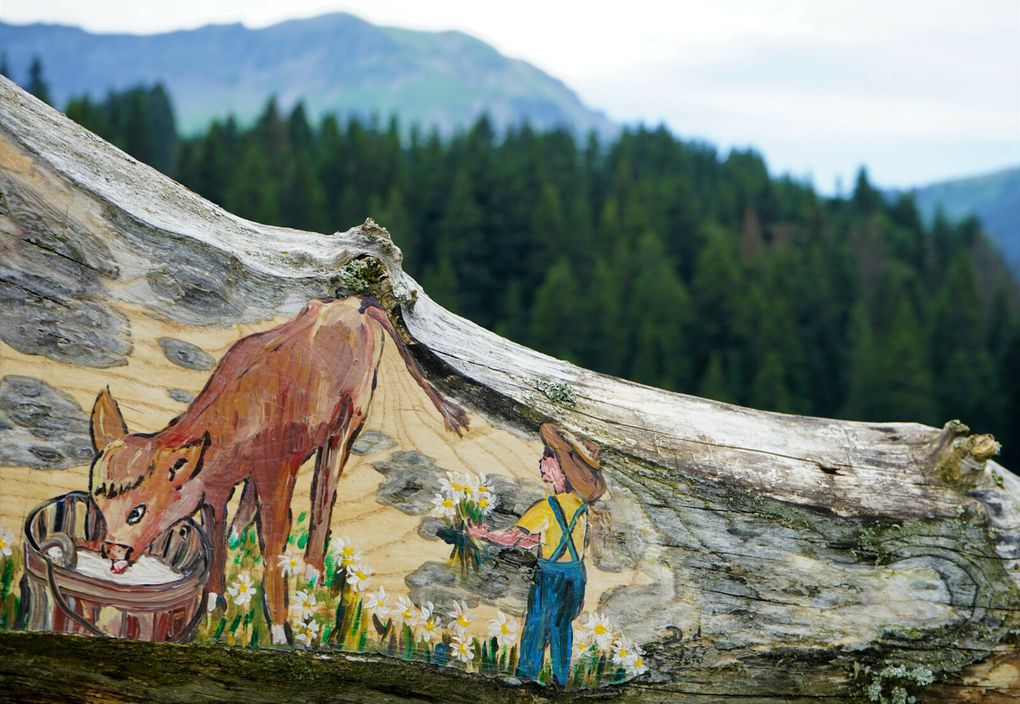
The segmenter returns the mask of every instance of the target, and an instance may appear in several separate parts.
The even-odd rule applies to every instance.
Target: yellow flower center
[[[510,630],[508,621],[500,625],[500,630],[501,634],[509,634]]]
[[[435,625],[434,623],[432,619],[431,619],[426,622],[425,626],[425,630],[429,632],[435,631],[434,630]]]
[[[454,503],[452,499],[448,498],[444,499],[444,500],[442,504],[444,508],[452,508],[454,507]]]
[[[592,632],[597,635],[603,635],[607,633],[607,629],[604,625],[600,623],[595,626]]]
[[[639,656],[635,660],[633,665],[637,668],[641,668],[643,665],[643,658]]]
[[[618,652],[619,657],[623,658],[627,656],[629,652],[627,648],[620,648]]]
[[[473,489],[469,486],[465,486],[464,488],[463,486],[463,491],[466,495],[470,496],[473,492]]]
[[[489,504],[489,503],[488,499],[484,498],[483,498],[479,500],[478,504],[480,508],[486,508]]]
[[[457,624],[464,628],[470,626],[471,621],[466,615],[462,614],[456,618]]]
[[[344,546],[341,551],[341,554],[346,557],[347,556],[351,556],[354,554],[354,550],[352,546]]]
[[[405,619],[409,620],[412,616],[410,609],[406,609],[401,612],[401,616]]]

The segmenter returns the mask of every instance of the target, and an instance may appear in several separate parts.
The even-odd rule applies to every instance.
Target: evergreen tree
[[[770,351],[765,357],[756,374],[752,383],[749,405],[761,409],[785,412],[793,412],[794,408],[787,385],[783,362],[778,352]]]
[[[569,260],[562,256],[550,267],[542,284],[536,292],[531,314],[530,343],[554,356],[572,361],[576,359],[580,341],[585,332],[585,322],[581,314],[581,291]]]
[[[651,232],[643,234],[638,243],[635,255],[641,271],[635,280],[628,310],[628,319],[635,321],[634,342],[635,353],[628,377],[641,382],[669,389],[686,389],[690,381],[690,358],[687,346],[691,339],[690,323],[693,315],[690,300],[686,288],[675,273],[675,267],[667,256],[661,240]]]
[[[484,242],[482,211],[475,199],[472,181],[467,168],[461,168],[456,173],[443,218],[438,227],[438,238],[451,265],[456,269],[458,282],[473,295],[461,299],[463,314],[483,325],[491,325],[493,321],[493,311],[492,300],[497,290],[487,263],[489,254]]]
[[[277,202],[277,184],[269,161],[259,141],[248,137],[241,147],[238,166],[238,172],[245,174],[244,178],[235,179],[228,186],[225,196],[227,209],[245,218],[269,224],[279,224],[279,214]]]
[[[461,306],[459,299],[461,287],[456,270],[449,255],[444,254],[439,257],[439,261],[425,272],[422,283],[423,287],[432,298],[441,305],[455,312],[461,312]]]
[[[883,402],[879,414],[884,420],[908,420],[938,424],[946,419],[940,419],[933,413],[932,402],[934,391],[934,381],[931,370],[926,336],[909,300],[900,298],[898,312],[884,345],[882,371]]]
[[[856,303],[852,310],[849,331],[849,386],[846,400],[842,413],[843,417],[864,420],[880,420],[881,409],[877,401],[885,394],[881,362],[866,309],[862,303]]]
[[[44,76],[41,59],[36,55],[32,61],[29,71],[29,79],[27,87],[28,92],[40,100],[47,103],[51,103],[49,88]]]
[[[711,354],[706,370],[697,389],[697,395],[707,398],[730,403],[735,401],[732,386],[729,382],[724,366],[722,353],[717,351]]]

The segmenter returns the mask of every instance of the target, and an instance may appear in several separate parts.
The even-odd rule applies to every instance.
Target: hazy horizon
[[[376,24],[432,31],[460,30],[489,43],[505,55],[525,60],[569,85],[589,107],[602,111],[619,124],[664,124],[682,138],[707,140],[722,149],[751,146],[764,154],[772,172],[809,180],[822,192],[833,193],[839,180],[848,189],[859,166],[866,166],[874,183],[887,188],[904,188],[988,173],[1020,164],[1020,20],[1020,3],[988,0],[970,5],[965,14],[951,3],[830,3],[818,7],[806,1],[749,5],[733,2],[687,2],[681,7],[661,7],[643,0],[628,3],[626,16],[566,1],[547,8],[530,1],[505,7],[445,1],[422,6],[396,2],[296,0],[284,10],[272,3],[228,0],[210,8],[191,0],[160,8],[160,12],[118,0],[80,4],[57,0],[4,0],[0,21],[19,24],[46,22],[79,26],[91,32],[152,34],[236,21],[253,28],[334,12],[348,12]]]

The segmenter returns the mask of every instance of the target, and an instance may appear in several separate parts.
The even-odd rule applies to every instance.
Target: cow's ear
[[[205,452],[210,443],[210,433],[206,432],[199,439],[167,451],[164,459],[169,481],[179,490],[185,483],[199,474],[203,467]]]
[[[121,412],[108,387],[106,387],[98,395],[92,411],[90,433],[94,449],[98,452],[113,442],[124,438],[128,431]]]

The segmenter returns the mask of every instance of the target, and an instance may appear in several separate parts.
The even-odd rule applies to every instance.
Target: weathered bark
[[[548,419],[599,443],[613,497],[608,526],[593,525],[592,559],[607,573],[640,566],[643,581],[608,590],[599,604],[646,646],[651,671],[634,682],[596,694],[637,701],[795,701],[819,698],[839,700],[911,693],[926,701],[1015,699],[1020,683],[1020,480],[990,460],[995,444],[954,421],[939,429],[913,423],[860,423],[763,412],[656,389],[596,374],[514,344],[440,308],[401,269],[400,253],[384,229],[370,222],[333,237],[259,225],[228,214],[94,136],[0,78],[0,340],[18,353],[38,357],[41,376],[49,362],[132,375],[127,364],[138,341],[131,318],[113,303],[136,307],[152,318],[183,326],[233,326],[291,315],[310,298],[370,291],[384,300],[434,382],[492,423],[530,433]],[[224,696],[255,700],[381,701],[400,696],[442,701],[524,699],[546,693],[386,659],[336,655],[329,661],[307,654],[85,641],[56,636],[4,634],[0,636],[0,688],[19,700],[53,701],[75,693],[113,701]],[[32,461],[51,468],[83,463],[82,450],[40,448]],[[212,361],[172,341],[160,343],[172,363],[206,369]],[[17,428],[8,437],[23,458],[34,441]]]

